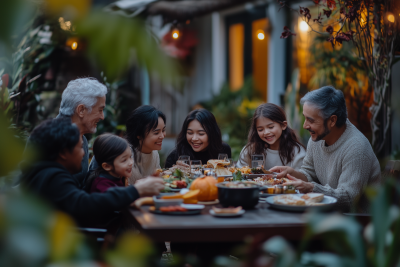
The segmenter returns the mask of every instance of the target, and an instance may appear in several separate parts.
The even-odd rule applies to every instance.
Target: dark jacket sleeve
[[[45,188],[45,193],[52,202],[60,209],[71,215],[78,221],[84,221],[91,220],[95,217],[102,217],[108,213],[126,208],[130,204],[140,197],[135,187],[117,187],[111,188],[105,192],[101,193],[94,193],[88,194],[86,191],[79,189],[77,180],[66,173],[60,173],[55,177],[48,180],[48,184]]]
[[[174,165],[175,165],[177,160],[179,159],[178,154],[176,149],[174,149],[168,156],[166,160],[164,168],[170,168]]]

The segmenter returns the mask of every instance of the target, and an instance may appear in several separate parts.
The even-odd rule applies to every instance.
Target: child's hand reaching
[[[145,196],[149,196],[158,195],[162,189],[164,189],[164,180],[158,177],[153,177],[151,176],[146,178],[138,180],[135,184],[134,186],[135,186],[138,192],[141,197]]]

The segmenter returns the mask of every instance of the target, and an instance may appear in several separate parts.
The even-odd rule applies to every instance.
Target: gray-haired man
[[[346,103],[342,92],[330,86],[326,86],[308,93],[301,99],[305,121],[303,127],[311,133],[311,137],[307,147],[307,152],[300,171],[296,171],[286,166],[275,167],[270,170],[280,172],[279,177],[287,176],[292,181],[286,184],[292,184],[303,193],[315,192],[338,198],[338,207],[345,211],[350,210],[356,199],[368,185],[376,185],[380,183],[380,165],[367,138],[347,119]],[[368,212],[368,203],[365,199],[361,199],[358,211]]]
[[[72,122],[78,126],[83,142],[83,146],[85,153],[82,162],[82,168],[81,172],[75,175],[81,183],[81,187],[83,187],[85,178],[88,171],[88,161],[89,157],[87,140],[83,134],[95,133],[97,129],[97,123],[104,118],[103,109],[104,111],[107,91],[107,87],[93,78],[80,78],[75,80],[70,81],[63,93],[58,117],[70,117]]]

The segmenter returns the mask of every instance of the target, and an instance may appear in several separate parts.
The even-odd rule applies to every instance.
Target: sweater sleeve
[[[140,197],[138,192],[135,187],[131,186],[127,187],[116,187],[110,188],[103,193],[93,193],[89,194],[83,190],[79,189],[77,184],[77,180],[65,173],[57,174],[57,178],[49,179],[48,186],[46,186],[46,193],[51,201],[55,203],[57,207],[71,215],[79,221],[91,220],[94,218],[101,217],[108,213],[125,208],[134,201]]]
[[[368,183],[370,177],[367,175],[371,173],[371,169],[373,166],[372,162],[368,153],[356,153],[358,154],[348,153],[343,153],[342,168],[342,172],[338,179],[338,185],[336,189],[332,188],[329,184],[323,185],[319,183],[313,182],[314,186],[313,192],[322,193],[334,197],[338,199],[338,206],[341,210],[348,211],[354,202],[354,201],[365,189]]]
[[[160,169],[161,169],[160,162],[160,157],[158,151],[154,151],[154,153],[153,158],[154,158],[156,163],[155,170]]]
[[[249,154],[247,149],[244,147],[241,152],[239,158],[238,162],[237,163],[237,167],[240,168],[247,166],[251,166],[251,158]]]
[[[294,156],[291,166],[293,169],[297,170],[297,171],[301,169],[303,162],[304,157],[306,156],[306,152],[304,148],[302,147],[300,147],[300,152],[297,148],[296,151],[297,152]]]
[[[171,151],[166,160],[165,165],[164,167],[167,168],[171,168],[174,164],[175,166],[177,159],[178,161],[178,154],[176,149],[172,150],[174,151]]]
[[[303,158],[303,162],[299,171],[304,174],[309,182],[316,181],[318,181],[318,178],[317,178],[314,166],[313,153],[313,147],[312,147],[314,144],[312,140],[310,139],[307,146],[307,151],[305,157]]]

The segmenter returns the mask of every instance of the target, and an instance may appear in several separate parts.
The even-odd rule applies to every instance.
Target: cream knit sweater
[[[367,186],[375,186],[381,183],[381,177],[380,166],[378,161],[367,138],[347,119],[346,126],[346,130],[338,140],[332,146],[325,146],[325,141],[321,141],[315,142],[310,139],[307,147],[307,153],[305,157],[300,171],[305,174],[309,182],[314,184],[313,192],[323,193],[323,194],[334,197],[338,199],[338,206],[341,210],[348,211],[354,203],[354,201]],[[358,212],[368,212],[368,205],[367,201],[362,199],[359,204]]]
[[[152,175],[155,171],[157,169],[161,169],[160,164],[160,160],[159,155],[157,150],[153,150],[151,154],[146,154],[139,152],[141,155],[141,160],[137,163],[139,164],[134,163],[134,164],[131,177],[128,178],[128,183],[132,185],[138,180],[146,177]]]

